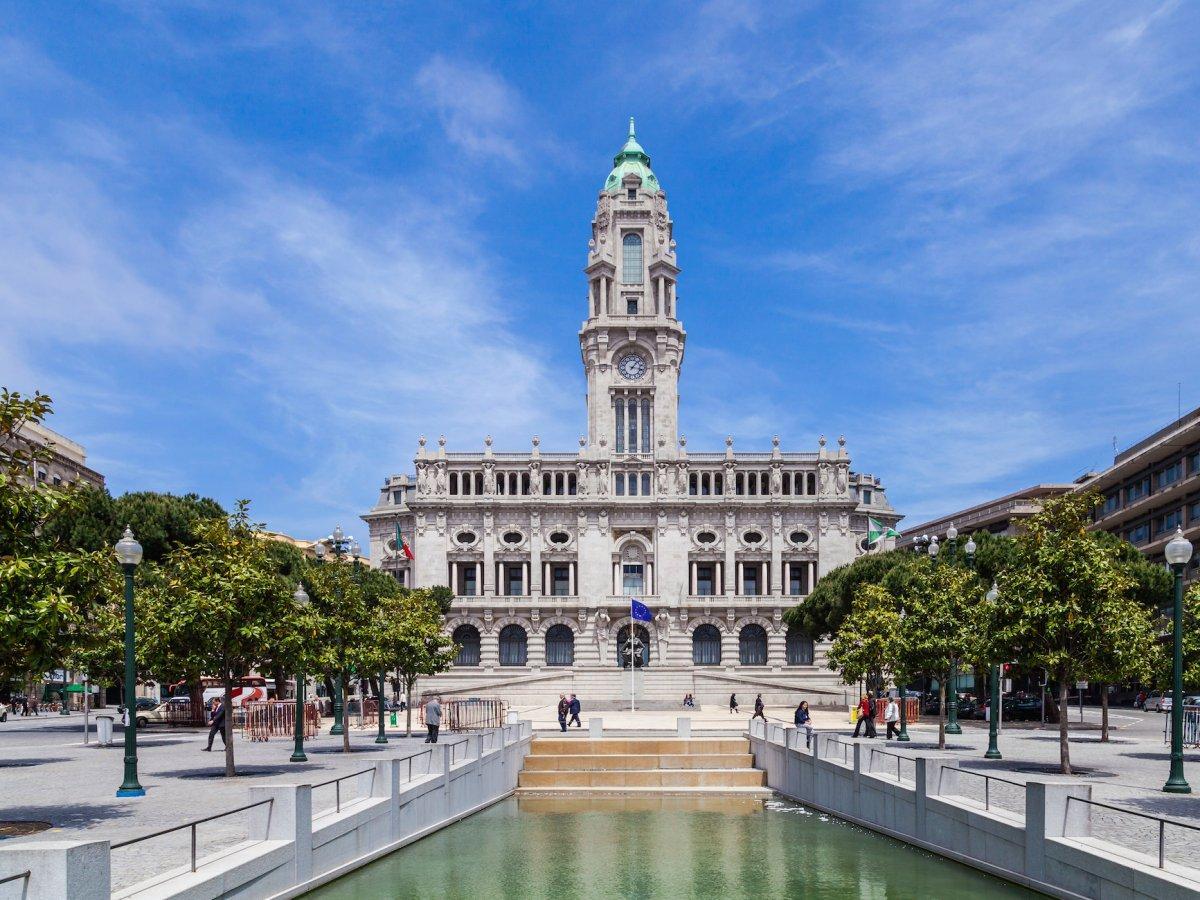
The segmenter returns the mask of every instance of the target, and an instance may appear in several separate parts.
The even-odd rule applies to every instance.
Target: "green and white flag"
[[[883,538],[890,538],[899,537],[899,533],[891,527],[886,525],[869,516],[868,544],[873,545]]]

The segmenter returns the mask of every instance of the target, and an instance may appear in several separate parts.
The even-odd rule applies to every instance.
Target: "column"
[[[483,567],[483,562],[476,561],[475,566],[475,572],[476,596],[481,596],[483,592],[483,583],[482,579]]]
[[[668,295],[669,299],[668,304],[668,315],[672,317],[678,317],[678,312],[676,308],[676,287],[674,282],[671,280],[668,284]]]
[[[696,595],[698,590],[697,569],[697,561],[691,561],[690,566],[689,588],[688,593],[690,595]]]
[[[816,561],[809,561],[808,566],[808,572],[807,593],[811,593],[815,586],[816,576]]]
[[[451,561],[450,568],[451,588],[454,595],[459,596],[458,561]]]
[[[792,580],[791,573],[792,562],[786,560],[783,565],[784,572],[782,589],[784,594],[790,594]]]
[[[661,315],[665,315],[665,308],[664,304],[665,294],[664,287],[665,283],[665,279],[661,277],[656,279],[657,285],[657,291],[656,314]]]
[[[734,590],[734,595],[740,595],[744,589],[744,581],[743,562],[737,560],[736,567],[736,578]]]
[[[645,563],[646,573],[646,580],[645,591],[647,595],[655,595],[654,572],[654,564],[650,562]]]
[[[769,568],[769,581],[770,587],[768,593],[778,596],[784,593],[784,588],[781,577],[783,569],[782,560],[782,550],[781,546],[782,538],[773,535]]]
[[[614,596],[620,596],[622,584],[620,577],[621,572],[619,560],[613,563],[613,579],[612,583],[613,587],[612,594]]]
[[[724,563],[718,560],[715,564],[714,581],[713,592],[718,595],[725,593],[724,588]]]
[[[522,568],[522,596],[531,596],[530,571],[530,565],[528,561],[521,562]]]
[[[577,563],[573,562],[568,562],[568,594],[571,596],[576,596],[576,567]]]

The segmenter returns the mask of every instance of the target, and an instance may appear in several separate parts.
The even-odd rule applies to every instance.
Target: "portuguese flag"
[[[409,544],[403,538],[398,521],[396,524],[396,548],[402,552],[408,560],[412,560],[415,558],[412,550]]]
[[[892,537],[899,537],[899,533],[894,529],[869,516],[868,541],[868,545],[873,545],[882,539]]]

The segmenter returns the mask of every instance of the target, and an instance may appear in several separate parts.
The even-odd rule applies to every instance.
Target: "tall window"
[[[455,666],[478,666],[480,662],[480,634],[474,626],[468,624],[464,624],[457,627],[453,632],[452,639],[459,649],[454,661]]]
[[[524,594],[523,575],[522,564],[510,564],[505,566],[507,589],[508,596],[520,596]]]
[[[796,629],[789,628],[786,637],[786,661],[788,665],[813,665],[814,657],[814,644],[812,639],[806,634]]]
[[[615,403],[615,415],[616,423],[615,427],[616,435],[616,445],[615,450],[619,453],[624,452],[624,418],[625,406],[624,401],[618,398]]]
[[[790,568],[790,573],[788,591],[789,595],[796,596],[800,596],[806,593],[804,582],[807,567],[807,563],[803,562],[793,562]]]
[[[569,565],[556,565],[552,567],[552,594],[556,596],[565,596],[569,595],[570,584]]]
[[[648,398],[644,398],[641,402],[641,439],[642,443],[641,448],[641,453],[651,453],[650,402]]]
[[[643,284],[643,253],[641,235],[631,233],[625,235],[623,239],[623,261],[622,282],[626,284]]]
[[[636,399],[631,398],[627,401],[628,407],[628,444],[630,453],[636,453],[638,449],[638,427],[637,416],[638,404]]]
[[[475,565],[471,563],[466,563],[462,573],[462,589],[461,594],[464,596],[476,596],[478,593],[476,579],[476,569]]]
[[[500,666],[524,666],[527,661],[527,636],[525,631],[520,625],[510,624],[501,629],[499,636]]]
[[[759,577],[759,568],[757,564],[744,564],[743,569],[743,583],[742,587],[744,596],[756,596],[760,594]]]
[[[762,666],[767,664],[767,635],[762,626],[755,624],[749,624],[742,629],[739,636],[739,660],[742,665],[753,665]]]
[[[569,627],[563,624],[556,624],[548,629],[545,640],[546,644],[546,666],[569,666],[573,664],[573,652],[574,638],[573,633]]]
[[[696,573],[696,593],[700,596],[714,596],[714,567],[710,565],[697,566]]]
[[[693,665],[719,665],[721,661],[721,636],[719,631],[714,625],[705,623],[697,627],[693,633]]]

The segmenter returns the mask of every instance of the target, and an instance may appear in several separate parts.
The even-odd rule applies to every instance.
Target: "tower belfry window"
[[[622,282],[626,284],[643,284],[643,252],[641,235],[631,233],[625,235],[623,239],[623,259]]]

